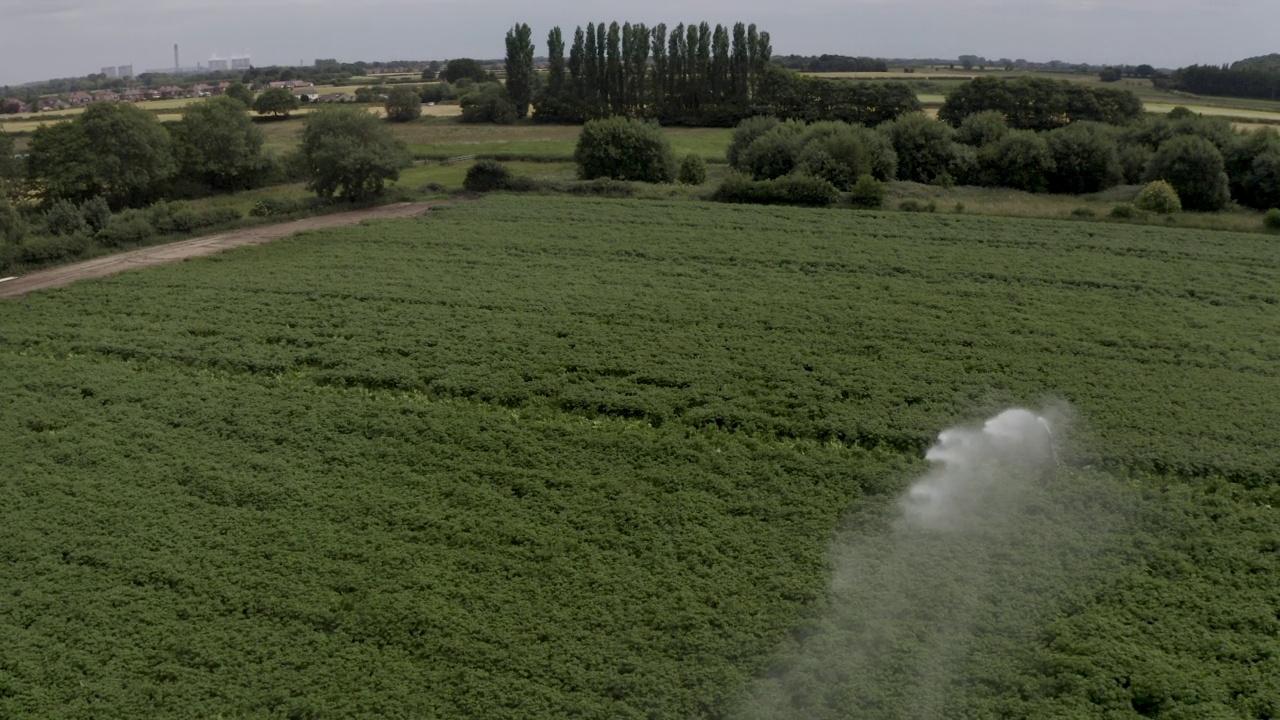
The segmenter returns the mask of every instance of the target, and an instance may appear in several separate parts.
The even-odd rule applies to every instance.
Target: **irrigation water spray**
[[[737,713],[738,718],[876,718],[940,718],[964,713],[952,705],[956,688],[991,670],[979,657],[994,648],[1023,647],[1033,643],[1038,621],[1054,601],[1049,590],[1083,582],[1090,568],[1090,548],[1111,528],[1105,514],[1087,508],[1090,489],[1073,486],[1067,473],[1057,473],[1057,447],[1067,427],[1067,407],[1048,410],[1008,409],[980,424],[947,428],[925,454],[929,466],[894,503],[865,503],[857,508],[831,546],[832,590],[821,616],[809,620],[778,650],[771,671],[759,679]]]

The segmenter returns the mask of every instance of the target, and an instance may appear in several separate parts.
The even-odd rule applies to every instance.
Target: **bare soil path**
[[[419,216],[450,201],[401,203],[360,210],[334,213],[276,224],[259,226],[148,247],[36,272],[0,283],[0,299],[21,297],[33,291],[66,286],[83,279],[103,277],[127,270],[175,262],[188,258],[214,254],[233,247],[262,244],[308,230],[357,224],[368,219],[402,218]]]

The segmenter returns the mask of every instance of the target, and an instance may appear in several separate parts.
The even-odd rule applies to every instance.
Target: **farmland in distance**
[[[262,247],[101,280],[0,305],[0,587],[0,716],[135,716],[742,717],[784,695],[809,717],[910,717],[912,682],[902,676],[850,677],[826,654],[815,656],[800,634],[848,637],[830,589],[833,539],[879,528],[938,430],[1014,405],[1069,404],[1073,414],[1058,483],[1036,490],[1039,506],[1104,504],[1125,530],[1075,535],[1051,516],[1020,520],[1047,533],[1009,555],[1022,567],[1040,567],[1054,537],[1100,563],[1079,571],[992,575],[1041,604],[1020,616],[978,615],[968,634],[999,618],[1004,642],[966,641],[943,717],[982,711],[1020,716],[1180,707],[1260,719],[1280,702],[1274,622],[1280,432],[1274,422],[1280,390],[1280,247],[1265,237],[1130,226],[941,215],[730,207],[681,202],[492,197],[411,220],[316,232]],[[1163,631],[1151,637],[1097,629],[1133,626],[1135,608]],[[1171,602],[1143,604],[1153,586]]]

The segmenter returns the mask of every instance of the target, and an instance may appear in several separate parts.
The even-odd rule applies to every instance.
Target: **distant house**
[[[301,102],[315,102],[320,100],[321,96],[320,94],[311,89],[293,89],[292,92]]]
[[[33,111],[30,105],[17,98],[6,98],[0,102],[0,111],[6,114],[26,113]]]
[[[114,102],[119,100],[119,96],[114,92],[109,90],[99,90],[91,93],[92,101],[95,102]]]
[[[59,110],[69,107],[68,102],[62,98],[57,96],[47,96],[39,99],[37,105],[41,111]]]
[[[188,91],[176,86],[169,85],[158,88],[159,97],[162,99],[171,99],[187,97],[189,96]]]
[[[93,96],[86,92],[73,92],[66,97],[66,101],[73,106],[81,106],[86,105],[93,101]]]
[[[319,102],[334,103],[353,102],[355,99],[353,95],[343,92],[324,94],[319,96]]]
[[[127,102],[138,102],[147,98],[147,95],[145,91],[139,88],[128,88],[120,93],[120,99],[121,99]]]
[[[191,88],[192,95],[196,97],[210,97],[212,94],[212,86],[200,83],[195,85]]]
[[[280,88],[289,89],[310,88],[315,86],[312,82],[304,80],[289,80],[287,81],[275,81],[268,83],[268,87],[273,89]]]

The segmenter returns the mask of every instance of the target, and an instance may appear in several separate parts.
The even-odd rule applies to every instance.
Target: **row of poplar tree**
[[[618,115],[656,119],[666,124],[729,125],[751,114],[752,103],[768,71],[772,52],[768,33],[740,22],[729,28],[718,24],[713,28],[706,22],[677,26],[609,23],[592,23],[576,29],[566,57],[566,41],[559,26],[551,29],[547,41],[548,70],[542,83],[534,70],[534,49],[528,24],[517,24],[507,33],[506,89],[521,118],[532,108],[533,117],[541,121],[571,123]]]

